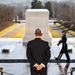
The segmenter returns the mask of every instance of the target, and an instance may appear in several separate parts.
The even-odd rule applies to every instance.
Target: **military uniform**
[[[66,35],[63,35],[62,38],[57,45],[61,45],[59,44],[62,43],[62,48],[60,52],[58,57],[54,59],[60,60],[59,59],[62,57],[63,53],[66,55],[67,61],[71,60],[70,59],[70,57],[68,53],[68,49],[66,41],[67,41]]]

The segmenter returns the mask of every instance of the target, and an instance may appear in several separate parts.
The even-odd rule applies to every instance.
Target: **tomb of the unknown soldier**
[[[43,34],[42,39],[47,40],[45,41],[49,41],[50,45],[52,44],[52,37],[50,32],[49,31],[49,11],[46,9],[28,9],[25,14],[26,14],[26,31],[23,37],[23,42],[26,43],[30,40],[34,39],[35,38],[34,31],[35,33],[35,29],[40,28],[43,30]]]

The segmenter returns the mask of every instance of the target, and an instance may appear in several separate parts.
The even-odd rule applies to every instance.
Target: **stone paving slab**
[[[13,43],[16,42],[14,43],[18,42],[22,42],[22,38],[0,38],[0,44],[4,43],[2,44],[7,43]]]
[[[2,39],[1,37],[0,41],[0,45],[2,45],[2,46],[5,45],[9,46],[10,44],[10,46],[13,45],[11,46],[15,45],[16,46],[13,52],[11,52],[8,54],[6,54],[0,53],[0,59],[26,59],[26,46],[23,45],[22,41],[23,40],[19,38],[17,39],[16,39],[12,38],[14,39],[9,38],[9,39],[4,38]],[[2,70],[12,74],[17,75],[30,75],[29,63],[0,63],[0,67],[1,67],[5,68]],[[61,74],[65,75],[64,72],[65,65],[68,63],[58,63],[60,64],[54,63],[49,63],[48,66],[48,75],[63,75]],[[60,38],[53,38],[53,42],[52,40],[53,43],[51,49],[51,59],[54,59],[54,56],[58,56],[58,55],[60,51],[60,47],[57,46],[57,43]],[[73,44],[70,44],[74,49],[73,53],[71,54],[70,55],[71,59],[75,59],[75,58],[75,47],[72,45],[75,44],[73,41]],[[69,68],[68,66],[67,72],[70,72],[71,67],[75,67],[75,64],[74,63],[70,63]],[[63,55],[62,59],[66,59],[65,55]],[[68,38],[69,43],[71,43],[70,42],[72,39],[71,37],[70,41]],[[71,73],[67,74],[67,75],[71,75],[69,74]],[[74,40],[75,40],[75,38],[73,39]],[[3,74],[6,75],[8,74]],[[1,46],[0,47],[1,49]]]

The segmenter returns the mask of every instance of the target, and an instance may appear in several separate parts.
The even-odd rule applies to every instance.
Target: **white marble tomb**
[[[26,31],[23,37],[23,43],[27,43],[30,39],[31,40],[35,38],[35,34],[34,34],[36,29],[39,28],[41,28],[43,30],[43,34],[42,39],[49,42],[51,46],[52,42],[52,37],[50,32],[49,31],[49,11],[46,9],[28,9],[25,14],[26,14]]]

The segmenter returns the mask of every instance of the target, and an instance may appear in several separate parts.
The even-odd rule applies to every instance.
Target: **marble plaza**
[[[0,59],[26,59],[26,47],[24,44],[23,46],[22,39],[18,38],[19,39],[12,39],[8,38],[11,40],[9,40],[5,38],[1,38],[0,41]],[[0,63],[0,67],[3,67],[3,71],[9,73],[16,75],[30,75],[29,63]],[[48,75],[62,75],[62,74],[65,75],[64,73],[65,73],[66,70],[68,72],[66,73],[68,73],[67,75],[71,75],[70,74],[69,72],[68,74],[69,71],[70,72],[71,67],[75,67],[75,64],[73,63],[58,63],[60,64],[54,63],[48,63]],[[51,49],[51,59],[54,59],[54,56],[58,56],[60,49],[61,45],[59,48],[57,45],[57,43],[60,38],[53,38],[52,41],[53,39]],[[68,38],[68,44],[69,48],[72,48],[73,50],[71,54],[70,55],[71,59],[75,59],[75,41],[74,43],[75,39],[75,38]],[[1,52],[1,48],[7,48],[5,49],[9,48],[10,50],[11,51],[7,54],[5,54]],[[62,59],[66,59],[64,55],[63,55]],[[65,67],[67,64],[68,66],[68,68],[67,69]],[[4,73],[3,73],[3,75],[8,75]],[[73,75],[75,74],[74,72]],[[13,47],[13,51],[12,49]],[[66,69],[65,71],[64,69],[65,69]]]

